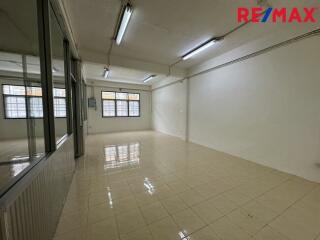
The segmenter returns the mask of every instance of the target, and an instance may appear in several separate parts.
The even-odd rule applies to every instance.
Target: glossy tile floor
[[[169,240],[173,239],[198,240],[243,240],[247,239],[266,240],[320,240],[320,185],[288,174],[197,145],[188,143],[173,137],[149,131],[88,136],[86,156],[78,162],[77,168],[54,240]]]

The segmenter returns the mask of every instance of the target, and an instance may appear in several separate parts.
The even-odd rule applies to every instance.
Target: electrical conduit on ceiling
[[[164,88],[169,86],[183,81],[187,79],[190,79],[197,76],[207,73],[226,66],[239,62],[246,60],[273,50],[277,48],[285,46],[301,40],[319,35],[320,35],[320,28],[317,29],[309,32],[290,39],[271,46],[265,48],[238,58],[218,65],[199,72],[194,74],[189,75],[183,78],[177,80],[173,82],[157,87],[152,89],[152,91],[155,91],[159,89]]]

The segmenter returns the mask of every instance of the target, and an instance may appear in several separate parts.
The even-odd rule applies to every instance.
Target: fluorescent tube
[[[117,32],[116,41],[117,45],[120,45],[122,39],[126,30],[128,24],[131,16],[132,14],[132,8],[130,4],[128,4],[124,7],[124,11],[121,18],[120,26]]]
[[[214,39],[209,41],[201,45],[190,51],[181,58],[184,60],[186,60],[197,54],[211,46],[215,44],[217,41],[218,40]]]
[[[151,75],[149,76],[145,79],[142,81],[145,83],[149,82],[151,80],[157,76],[155,75]]]

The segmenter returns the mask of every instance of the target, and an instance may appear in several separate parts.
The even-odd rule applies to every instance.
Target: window
[[[117,112],[117,116],[122,117],[128,116],[128,102],[124,100],[117,100],[116,103]]]
[[[43,116],[43,111],[42,98],[40,97],[31,97],[30,99],[29,97],[30,105],[30,117],[37,118],[42,118]]]
[[[55,88],[53,89],[54,101],[54,116],[58,118],[61,118],[66,117],[66,92],[64,88]]]
[[[54,116],[59,118],[60,117],[66,117],[66,99],[64,98],[58,97],[60,98],[54,98]]]
[[[17,85],[3,85],[3,93],[4,101],[5,117],[8,119],[16,119],[27,118],[26,104],[27,102],[30,109],[29,114],[29,118],[42,118],[43,116],[42,91],[41,87],[28,87]],[[61,88],[54,88],[54,111],[55,117],[66,117],[66,96],[65,89]]]
[[[113,100],[103,100],[103,116],[108,117],[112,117],[116,116],[115,113],[115,101]]]
[[[8,96],[4,99],[5,107],[5,114],[7,118],[26,118],[26,108],[25,97],[15,96]]]
[[[106,91],[102,91],[101,95],[102,97],[102,116],[105,117],[139,117],[140,115],[140,94],[136,93],[114,92]]]
[[[137,101],[129,101],[129,115],[132,116],[139,116],[139,102]]]

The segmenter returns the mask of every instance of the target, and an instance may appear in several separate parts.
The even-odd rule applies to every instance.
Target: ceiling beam
[[[113,55],[109,58],[111,59],[110,66],[116,66],[133,69],[143,71],[159,74],[165,75],[169,74],[169,66],[164,64],[154,63],[137,59]],[[84,49],[80,49],[80,54],[83,61],[88,62],[100,64],[106,64],[107,58],[107,54],[90,50]],[[186,70],[177,67],[173,67],[170,72],[172,76],[183,77],[186,75]]]

